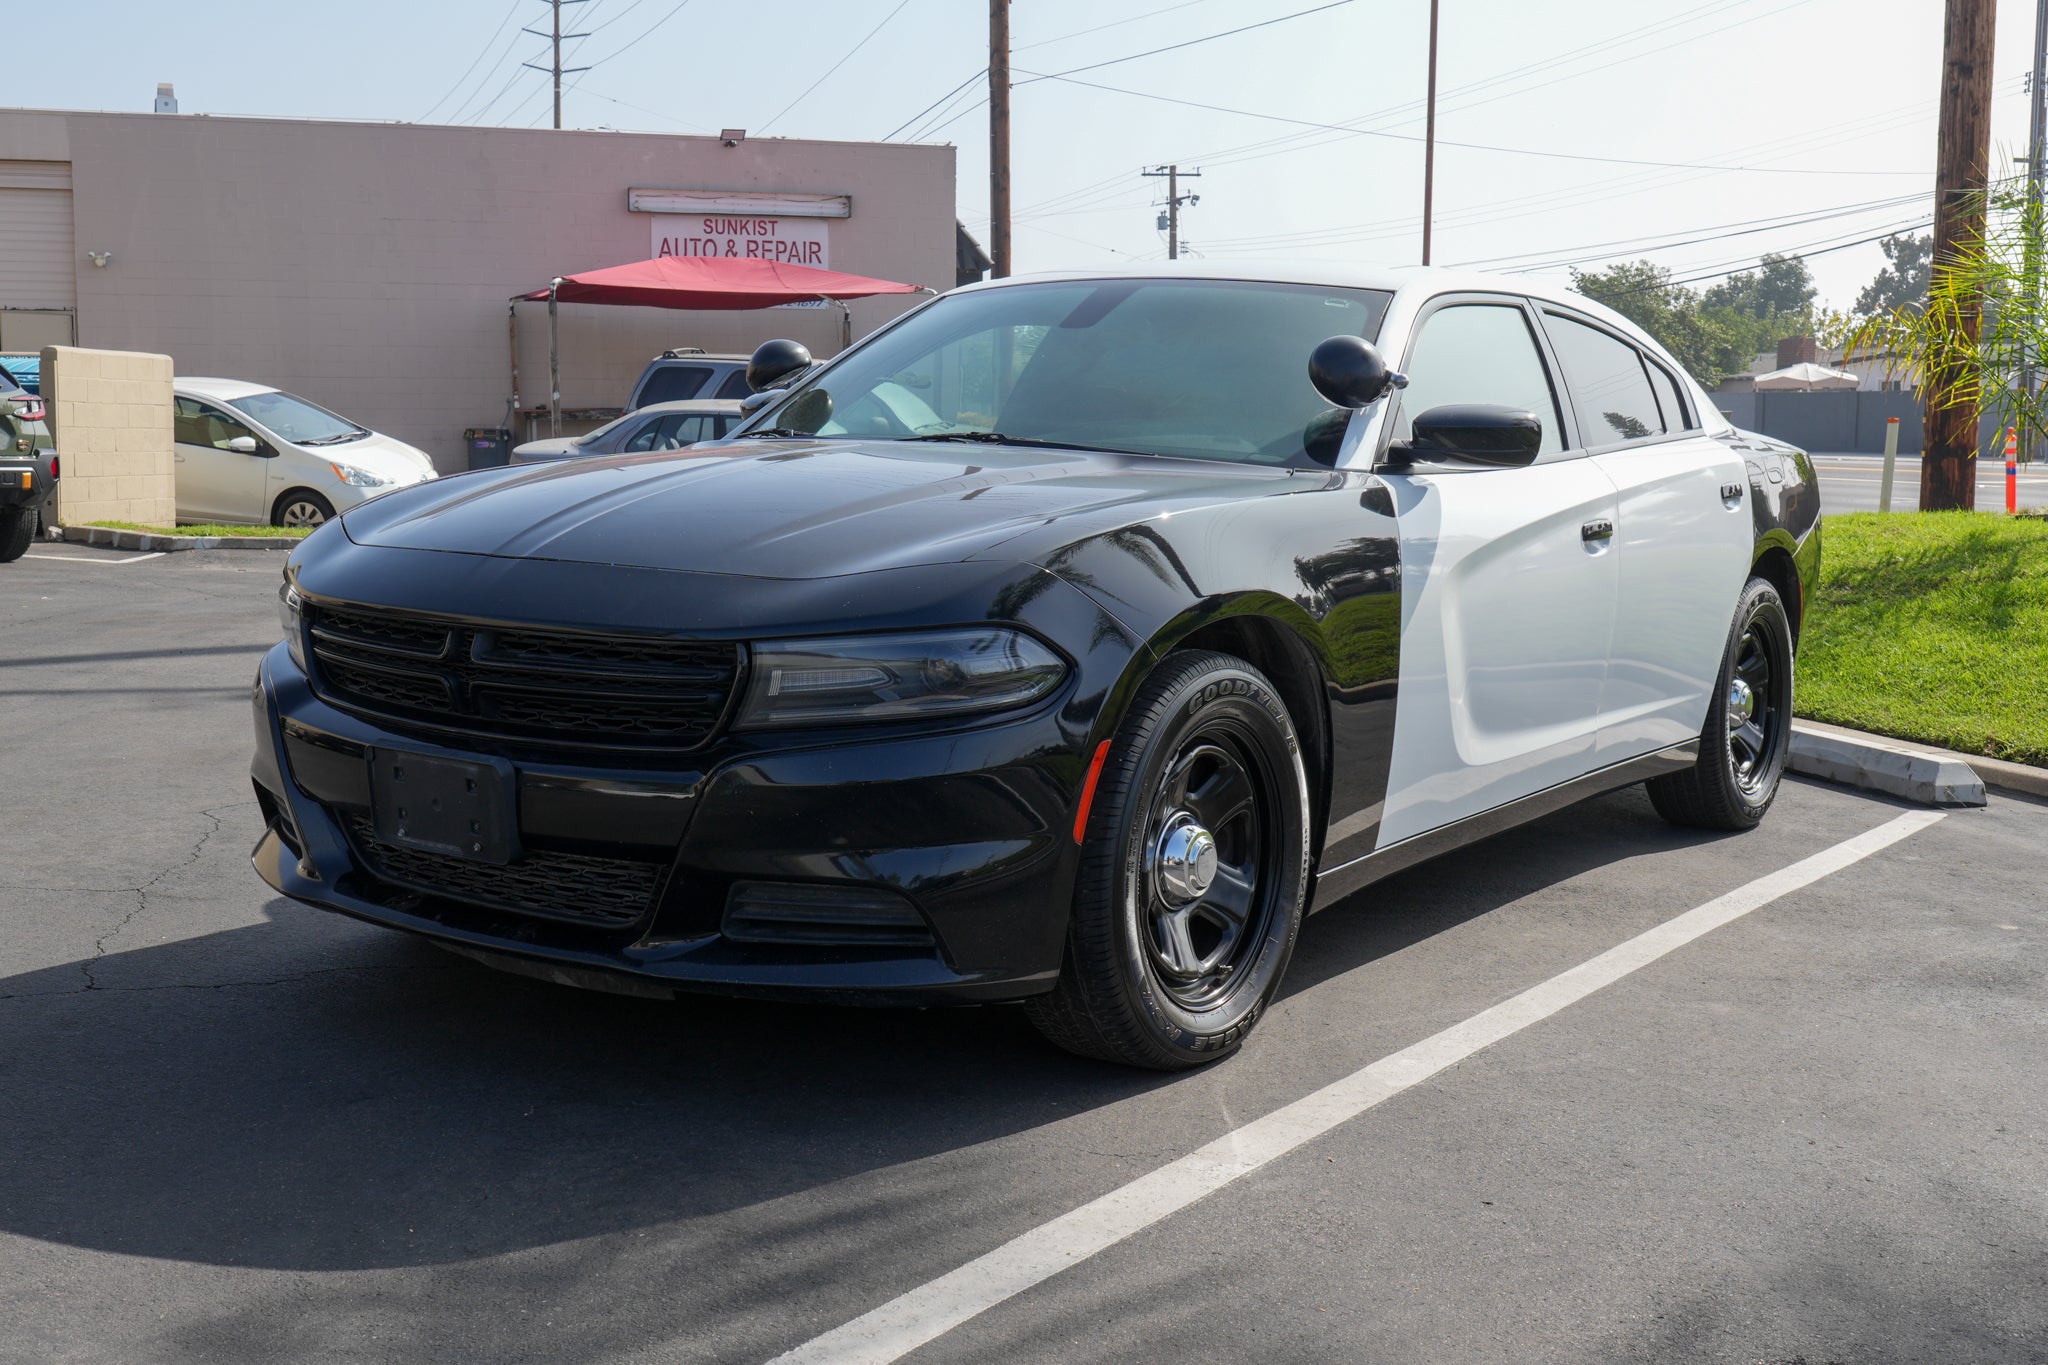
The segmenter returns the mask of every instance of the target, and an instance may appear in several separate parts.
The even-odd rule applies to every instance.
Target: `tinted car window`
[[[1663,418],[1665,431],[1674,432],[1698,427],[1697,421],[1689,419],[1687,409],[1675,380],[1660,364],[1652,360],[1647,367]]]
[[[628,439],[621,449],[627,452],[641,452],[653,450],[658,448],[664,422],[660,419],[653,419],[648,421]]]
[[[713,397],[723,400],[738,400],[747,397],[752,391],[747,379],[746,370],[742,368],[734,371],[722,382]]]
[[[644,407],[657,403],[695,398],[712,373],[706,366],[680,365],[660,367],[649,375],[641,392],[638,396],[636,406]]]
[[[762,423],[825,436],[896,438],[998,433],[1008,437],[1148,454],[1278,465],[1317,458],[1311,449],[1336,413],[1307,382],[1307,358],[1317,344],[1335,334],[1375,337],[1390,296],[1380,291],[1256,282],[1193,280],[1105,280],[1011,286],[944,296],[829,366],[771,410]]]
[[[1543,421],[1542,452],[1562,449],[1558,411],[1547,371],[1523,310],[1518,305],[1463,304],[1443,308],[1426,318],[1407,362],[1409,386],[1401,392],[1401,411],[1394,433],[1396,439],[1409,439],[1414,417],[1443,404],[1464,403],[1500,404],[1532,412]]]
[[[1640,355],[1634,347],[1598,329],[1551,313],[1545,325],[1571,391],[1586,445],[1595,447],[1661,434],[1665,428]]]

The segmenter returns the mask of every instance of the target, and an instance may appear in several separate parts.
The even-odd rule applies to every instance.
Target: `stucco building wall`
[[[653,254],[653,215],[628,209],[629,188],[654,188],[850,195],[851,216],[829,222],[831,268],[946,289],[954,277],[954,167],[951,147],[751,139],[729,148],[715,138],[649,134],[0,110],[0,161],[69,163],[78,340],[89,347],[170,353],[178,374],[232,376],[285,388],[427,450],[444,469],[460,468],[464,427],[501,425],[510,399],[508,298],[562,274],[646,259]],[[711,313],[564,305],[560,312],[564,407],[619,407],[647,358],[672,345],[742,352],[768,336],[791,335],[822,355],[838,349],[839,314],[828,309]],[[521,405],[547,403],[546,305],[519,304]],[[854,334],[860,336],[915,302],[898,297],[854,302]]]

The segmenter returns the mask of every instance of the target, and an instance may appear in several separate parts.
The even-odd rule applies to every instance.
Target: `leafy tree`
[[[1891,265],[1880,271],[1858,296],[1853,311],[1860,315],[1870,315],[1922,304],[1927,297],[1930,279],[1933,237],[1931,233],[1918,236],[1900,235],[1883,238],[1880,245]]]
[[[1726,308],[1759,320],[1785,315],[1799,315],[1812,307],[1816,294],[1812,274],[1801,257],[1773,253],[1762,256],[1757,270],[1736,273],[1708,289],[1701,300],[1707,309]]]
[[[2026,450],[2048,434],[2048,387],[2041,384],[2042,357],[2048,356],[2048,302],[2040,288],[2041,262],[2048,257],[2048,212],[2030,198],[2024,181],[2004,181],[1984,191],[1984,228],[1978,236],[1959,242],[1951,255],[1931,263],[1927,297],[1901,303],[1862,321],[1848,343],[1859,352],[1887,356],[1892,371],[1924,387],[1932,428],[1934,412],[1963,410],[1973,421],[1992,414],[1999,424],[2018,427]],[[1923,472],[1923,507],[1930,509],[1968,508],[1974,504],[1973,449],[1959,459],[1934,451],[1931,442]]]
[[[1838,331],[1840,325],[1810,307],[1814,292],[1809,271],[1798,257],[1765,257],[1757,271],[1746,272],[1704,294],[1671,283],[1669,271],[1646,260],[1612,265],[1601,271],[1573,271],[1573,289],[1621,313],[1653,336],[1694,376],[1710,387],[1729,375],[1746,372],[1758,354],[1771,352],[1783,337]],[[1797,301],[1792,308],[1776,307],[1784,301]]]

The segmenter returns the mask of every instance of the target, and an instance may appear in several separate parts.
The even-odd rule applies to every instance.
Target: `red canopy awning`
[[[787,303],[921,292],[919,286],[817,268],[758,259],[709,257],[665,257],[562,277],[554,296],[561,302],[635,305],[682,309],[733,310],[766,308]],[[547,300],[550,290],[543,288],[517,297],[527,300]]]

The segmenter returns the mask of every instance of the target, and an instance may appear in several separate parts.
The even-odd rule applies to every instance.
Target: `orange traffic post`
[[[2009,515],[2017,512],[2017,427],[2008,427],[2005,451],[2005,474],[2006,478],[2005,499],[2005,509]]]

